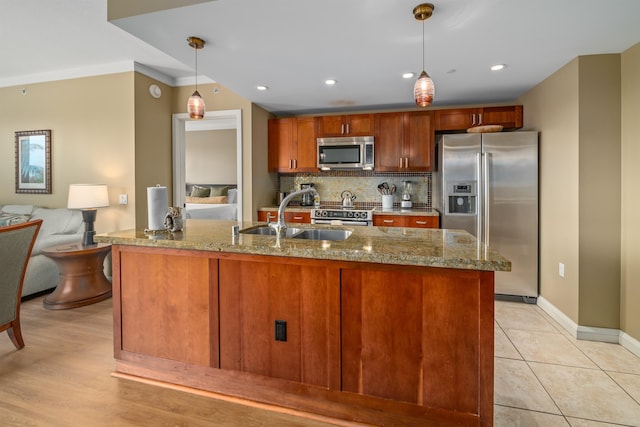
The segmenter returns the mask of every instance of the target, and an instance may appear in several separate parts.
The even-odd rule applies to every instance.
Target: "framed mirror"
[[[19,131],[15,132],[15,177],[16,193],[37,194],[52,194],[51,177],[51,130],[36,130],[34,131]]]

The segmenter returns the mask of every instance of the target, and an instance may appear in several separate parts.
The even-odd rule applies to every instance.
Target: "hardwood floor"
[[[37,297],[23,302],[21,306],[22,331],[26,347],[18,352],[5,333],[0,334],[0,423],[4,426],[235,426],[319,427],[336,425],[283,412],[273,411],[181,391],[118,378],[111,375],[114,368],[111,299],[93,305],[67,310],[50,311],[42,307],[43,297]]]

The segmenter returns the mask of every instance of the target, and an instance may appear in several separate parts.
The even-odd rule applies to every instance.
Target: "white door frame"
[[[206,111],[204,119],[194,120],[190,119],[188,113],[178,113],[172,115],[173,151],[173,206],[183,207],[186,195],[185,146],[186,133],[187,129],[192,130],[236,129],[237,169],[237,220],[242,221],[243,192],[242,179],[243,175],[242,122],[242,112],[239,108],[235,110]]]

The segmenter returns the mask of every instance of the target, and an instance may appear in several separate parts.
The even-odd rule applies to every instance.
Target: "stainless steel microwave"
[[[373,170],[374,164],[374,136],[366,136],[362,137],[317,138],[317,167],[322,170],[341,169],[352,169]]]

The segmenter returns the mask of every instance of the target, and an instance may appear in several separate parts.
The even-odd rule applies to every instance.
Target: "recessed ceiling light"
[[[414,77],[415,75],[415,73],[411,72],[407,72],[402,74],[402,78],[406,79],[410,79]]]
[[[491,69],[493,71],[498,71],[503,69],[507,66],[504,64],[498,64],[491,66],[490,70]]]
[[[256,86],[256,89],[260,91],[265,91],[269,89],[267,86],[263,85],[260,85]]]
[[[337,82],[337,80],[333,79],[328,79],[324,81],[325,85],[330,85],[328,86],[335,85]]]

